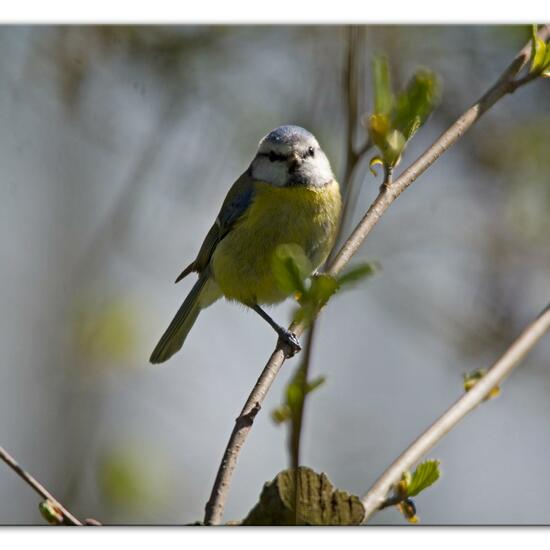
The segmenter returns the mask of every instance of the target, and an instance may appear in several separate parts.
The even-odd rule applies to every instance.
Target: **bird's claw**
[[[284,344],[285,348],[285,354],[287,358],[293,357],[296,354],[301,351],[301,346],[297,337],[294,333],[288,330],[284,329],[279,334],[279,341]]]

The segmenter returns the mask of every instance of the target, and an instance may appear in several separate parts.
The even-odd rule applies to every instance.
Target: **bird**
[[[280,245],[293,244],[301,247],[309,260],[314,272],[324,263],[334,243],[338,229],[342,206],[340,189],[327,157],[312,133],[297,125],[284,125],[274,129],[261,139],[252,162],[230,188],[214,223],[205,238],[195,259],[177,276],[176,283],[191,273],[198,273],[197,280],[151,354],[150,362],[154,364],[163,363],[179,351],[201,311],[222,297],[241,304],[255,311],[274,329],[283,345],[285,356],[291,356],[300,351],[300,344],[295,334],[277,323],[262,307],[282,302],[289,296],[277,283],[272,268],[273,254]]]

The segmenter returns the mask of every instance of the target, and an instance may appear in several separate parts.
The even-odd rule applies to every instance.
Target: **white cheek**
[[[327,158],[323,155],[313,159],[307,160],[303,168],[304,173],[305,173],[313,186],[323,185],[332,180],[334,177]]]
[[[254,179],[268,183],[280,187],[282,187],[286,185],[288,178],[286,162],[271,162],[268,158],[260,157],[255,159],[252,165],[252,175]]]

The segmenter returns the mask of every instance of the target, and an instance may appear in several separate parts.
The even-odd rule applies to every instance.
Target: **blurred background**
[[[0,26],[0,161],[2,165],[0,216],[0,443],[80,518],[93,517],[104,523],[182,524],[200,520],[233,422],[276,343],[271,328],[240,306],[221,302],[203,312],[181,352],[163,366],[148,364],[150,352],[190,288],[191,279],[174,286],[175,276],[193,259],[231,183],[247,168],[260,138],[278,124],[299,124],[314,132],[341,178],[347,149],[347,28],[326,26],[60,27]],[[391,461],[463,392],[462,374],[492,364],[521,330],[548,302],[550,291],[550,98],[547,81],[537,81],[504,99],[389,209],[355,260],[377,260],[383,270],[353,290],[335,297],[321,316],[310,376],[325,375],[328,382],[307,400],[302,463],[327,474],[335,486],[361,496]],[[415,500],[423,524],[501,524],[550,523],[547,468],[550,451],[550,342],[548,336],[504,385],[500,398],[483,404],[428,455],[442,461],[442,479]],[[372,108],[369,65],[375,53],[388,55],[395,87],[401,87],[420,65],[438,72],[443,84],[442,104],[409,145],[400,168],[405,167],[491,85],[530,36],[528,26],[377,26],[361,28],[357,59],[361,114]],[[296,358],[286,364],[266,399],[238,463],[224,519],[241,520],[256,502],[263,484],[288,466],[286,426],[275,426],[268,413],[282,402],[285,385],[298,363]],[[0,464],[0,524],[42,524],[36,495],[4,465]],[[363,166],[348,232],[376,195],[380,182]],[[404,524],[397,510],[379,512],[373,523]],[[274,309],[276,319],[289,322],[293,304],[287,303]],[[357,124],[356,147],[365,140],[365,131]]]

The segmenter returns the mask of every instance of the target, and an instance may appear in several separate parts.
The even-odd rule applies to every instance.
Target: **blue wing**
[[[233,225],[246,211],[252,202],[254,191],[254,186],[251,178],[248,177],[237,180],[228,193],[221,208],[216,221],[220,228],[220,240],[229,232]]]
[[[184,270],[176,279],[176,283],[193,271],[202,272],[208,265],[211,257],[217,245],[230,231],[236,222],[247,210],[253,200],[254,194],[254,181],[247,170],[233,185],[230,189],[223,203],[217,218],[207,235],[200,249],[196,259],[188,266]]]

